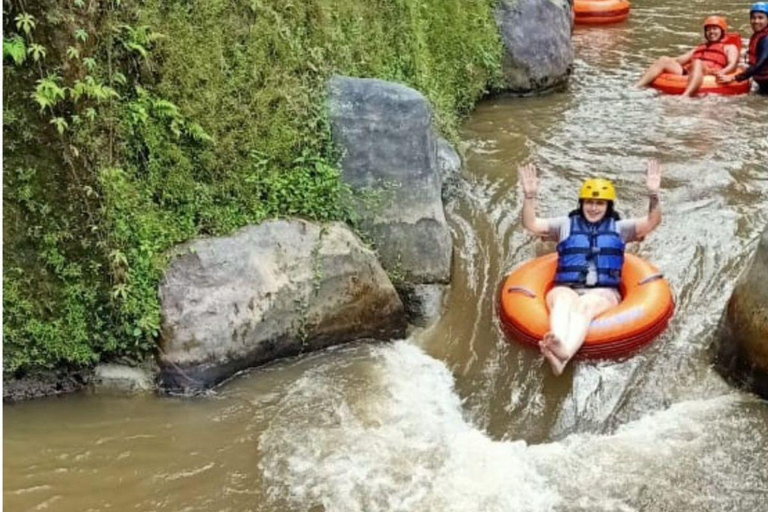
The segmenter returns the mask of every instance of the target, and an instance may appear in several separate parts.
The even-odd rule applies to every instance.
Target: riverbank
[[[182,2],[124,2],[101,12],[86,5],[13,7],[5,18],[4,34],[22,52],[5,53],[5,143],[4,380],[53,368],[75,367],[77,373],[98,361],[123,356],[139,359],[152,355],[161,326],[157,288],[173,245],[201,236],[222,235],[271,217],[296,216],[319,221],[340,220],[355,224],[346,199],[350,190],[339,180],[338,152],[331,139],[324,100],[327,79],[336,72],[387,79],[410,85],[426,95],[434,108],[436,126],[446,134],[455,134],[457,120],[500,78],[501,48],[490,1],[408,1],[382,9],[357,0],[334,2],[321,0],[296,4],[206,2],[191,10]],[[64,24],[47,21],[54,18],[70,20]]]

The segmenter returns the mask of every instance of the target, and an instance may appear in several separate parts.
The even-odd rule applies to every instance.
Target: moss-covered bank
[[[355,222],[347,208],[324,108],[326,78],[335,73],[403,82],[423,92],[434,103],[438,127],[450,136],[459,117],[500,78],[501,46],[491,12],[496,0],[251,0],[44,1],[32,2],[4,1],[4,299],[4,373],[18,375],[39,368],[88,365],[100,359],[124,356],[140,359],[153,350],[160,325],[157,288],[170,246],[197,236],[228,233],[241,226],[284,214]]]

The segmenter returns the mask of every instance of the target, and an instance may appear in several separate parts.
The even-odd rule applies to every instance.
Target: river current
[[[4,508],[9,511],[246,511],[627,511],[768,511],[768,405],[749,394],[734,390],[713,370],[711,348],[721,313],[768,220],[768,99],[756,96],[683,99],[630,88],[645,67],[662,54],[680,54],[701,38],[700,22],[709,12],[727,15],[733,27],[748,35],[747,2],[703,0],[636,0],[630,21],[615,27],[575,29],[575,70],[567,89],[541,97],[492,99],[480,104],[463,125],[460,148],[466,162],[461,187],[447,212],[455,243],[453,282],[444,317],[433,327],[394,343],[352,345],[277,363],[239,377],[204,398],[187,400],[151,396],[136,398],[84,394],[4,406]],[[515,265],[553,249],[524,233],[520,225],[521,192],[517,183],[517,165],[530,160],[540,166],[540,216],[563,215],[573,208],[580,182],[596,173],[616,181],[619,211],[626,217],[645,214],[644,165],[653,156],[663,163],[661,228],[630,250],[657,264],[672,284],[678,308],[668,330],[642,353],[622,361],[576,362],[560,377],[554,377],[537,352],[506,341],[495,313],[500,281]]]

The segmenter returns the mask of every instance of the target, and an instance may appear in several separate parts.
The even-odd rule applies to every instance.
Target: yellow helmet
[[[603,179],[590,179],[584,182],[579,195],[579,199],[598,199],[616,201],[616,194],[614,186],[609,180]]]

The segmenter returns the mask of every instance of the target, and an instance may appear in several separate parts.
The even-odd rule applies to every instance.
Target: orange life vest
[[[713,67],[719,70],[725,68],[728,64],[728,57],[725,51],[725,43],[721,41],[716,43],[707,43],[699,45],[693,54],[691,62],[694,60],[701,60]]]
[[[750,66],[756,66],[758,57],[757,53],[760,42],[768,36],[768,27],[751,35],[748,52],[748,62]],[[763,82],[764,81],[768,81],[768,69],[764,69],[763,71],[757,74],[753,75],[753,79]]]

